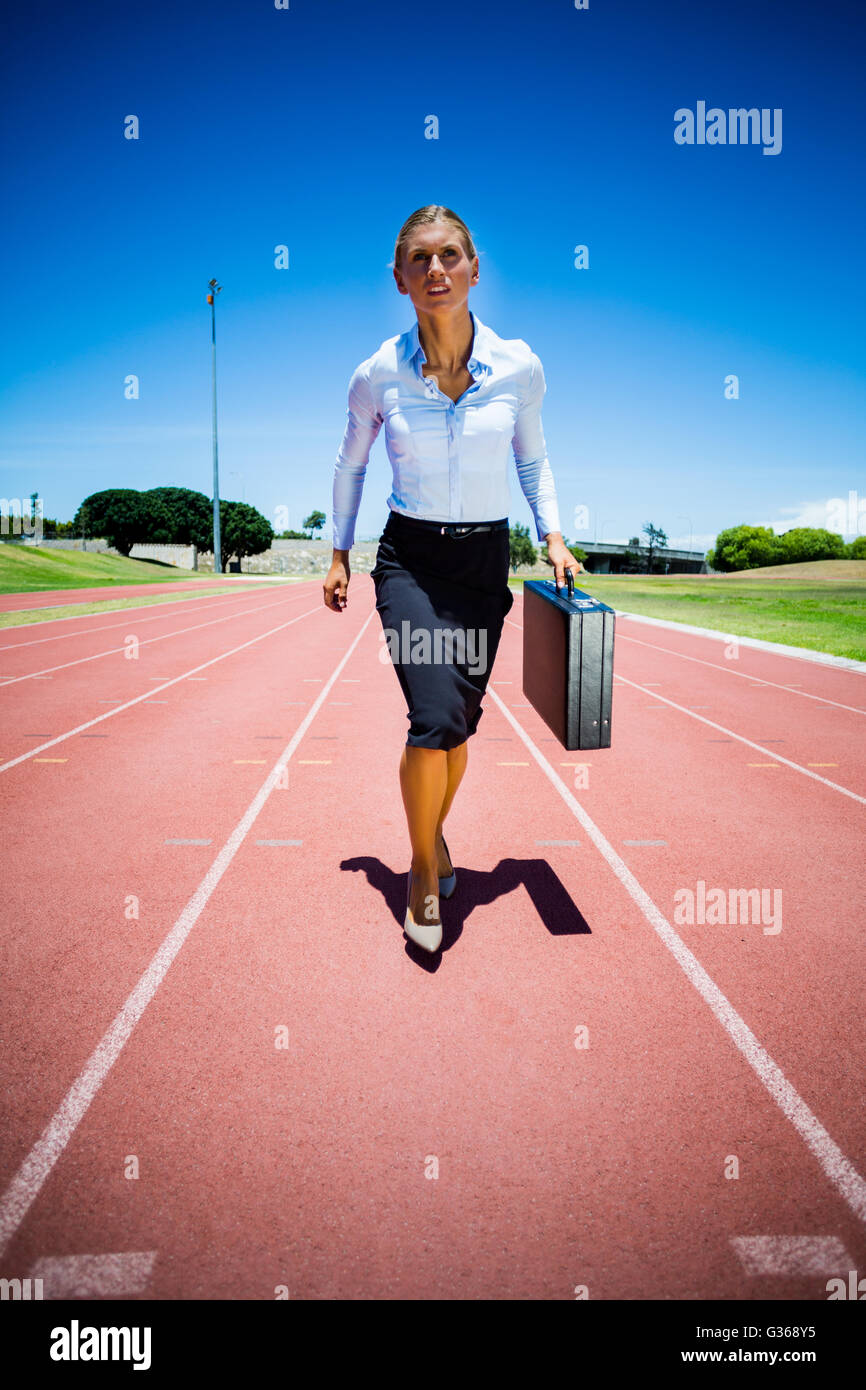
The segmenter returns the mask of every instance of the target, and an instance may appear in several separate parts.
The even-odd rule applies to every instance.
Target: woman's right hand
[[[348,555],[344,558],[335,557],[332,561],[323,587],[325,607],[337,612],[342,612],[347,604],[347,593],[350,574]]]

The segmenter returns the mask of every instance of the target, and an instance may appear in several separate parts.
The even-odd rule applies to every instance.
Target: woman
[[[451,896],[457,881],[442,829],[467,765],[467,740],[476,731],[505,616],[514,602],[509,586],[508,451],[512,445],[521,487],[532,509],[539,540],[546,540],[558,588],[577,566],[559,530],[557,499],[541,426],[540,408],[545,386],[541,362],[522,339],[502,340],[467,308],[469,289],[478,282],[478,257],[467,225],[449,208],[432,204],[411,214],[396,241],[393,271],[399,293],[410,296],[418,320],[409,331],[387,340],[355,370],[349,384],[348,419],[335,470],[333,493],[333,558],[324,587],[325,605],[340,613],[347,604],[350,550],[370,449],[384,421],[393,477],[389,513],[371,575],[385,636],[408,708],[409,731],[398,769],[412,850],[404,928],[407,937],[431,953],[438,950],[443,939],[438,896]]]

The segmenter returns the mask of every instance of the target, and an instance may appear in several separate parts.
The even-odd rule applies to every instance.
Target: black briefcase
[[[615,611],[576,587],[569,569],[566,586],[558,591],[554,580],[524,581],[523,642],[523,694],[567,750],[605,748],[611,746],[611,716]]]

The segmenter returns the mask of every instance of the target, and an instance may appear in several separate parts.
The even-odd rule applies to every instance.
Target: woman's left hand
[[[571,569],[573,578],[580,572],[580,564],[565,544],[561,535],[552,535],[547,538],[548,557],[554,568],[556,588],[559,589],[567,584],[566,569]]]

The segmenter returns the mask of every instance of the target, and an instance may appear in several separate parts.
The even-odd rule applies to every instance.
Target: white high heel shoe
[[[407,901],[404,924],[404,933],[415,943],[431,953],[435,953],[440,947],[442,939],[442,922],[417,922],[412,915],[409,904],[410,904],[412,884],[412,872],[411,867],[408,874],[407,895]]]
[[[452,873],[448,876],[439,876],[439,893],[441,897],[450,898],[454,892],[456,887],[456,872],[453,867],[453,862],[443,835],[442,838],[444,847],[452,865]]]

